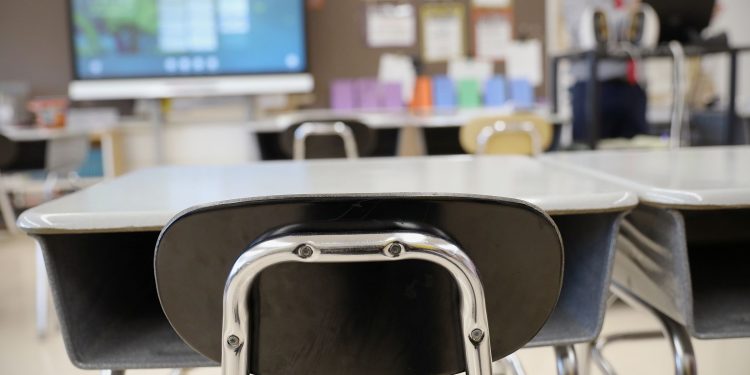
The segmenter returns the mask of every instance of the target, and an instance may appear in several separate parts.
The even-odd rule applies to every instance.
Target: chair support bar
[[[313,136],[331,135],[340,137],[343,142],[347,159],[354,159],[358,158],[358,150],[356,140],[353,132],[351,128],[343,122],[333,122],[335,123],[325,122],[311,122],[305,123],[300,126],[294,131],[293,158],[296,160],[303,160],[306,156],[306,141],[308,137]]]
[[[603,355],[602,351],[607,344],[612,343],[631,340],[649,340],[663,337],[667,339],[672,350],[675,375],[695,375],[697,371],[695,356],[690,336],[685,327],[664,314],[614,281],[610,287],[613,296],[608,302],[609,306],[617,297],[631,307],[640,309],[657,318],[661,327],[661,332],[645,331],[634,332],[600,337],[594,342],[589,345],[590,359],[605,375],[616,375],[616,371]]]
[[[248,307],[249,292],[256,278],[264,269],[277,264],[289,262],[328,263],[378,262],[383,261],[422,260],[434,263],[449,271],[459,289],[461,322],[467,374],[472,375],[490,375],[492,364],[488,323],[483,289],[476,267],[467,255],[456,245],[441,238],[417,232],[394,232],[386,233],[308,235],[292,235],[272,239],[256,244],[241,255],[235,263],[227,280],[224,293],[222,352],[222,371],[224,375],[245,375],[249,374],[248,361],[251,316]]]

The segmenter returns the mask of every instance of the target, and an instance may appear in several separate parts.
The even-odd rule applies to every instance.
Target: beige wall
[[[68,52],[66,4],[66,0],[0,0],[0,81],[25,81],[31,84],[33,95],[47,95],[66,94],[67,84],[71,76],[71,70]]]

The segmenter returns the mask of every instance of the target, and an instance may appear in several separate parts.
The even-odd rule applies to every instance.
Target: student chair
[[[492,363],[520,349],[538,333],[554,309],[562,286],[563,249],[558,229],[548,215],[521,201],[474,196],[405,194],[357,195],[287,196],[232,201],[190,209],[174,217],[159,235],[154,262],[157,290],[163,311],[177,334],[196,351],[222,365],[224,374],[449,374],[490,375]]]
[[[518,114],[505,116],[481,118],[470,121],[461,127],[459,135],[462,148],[468,153],[477,154],[523,154],[535,156],[551,146],[553,135],[552,125],[541,117],[531,114]]]
[[[366,125],[360,122],[351,120],[326,120],[324,121],[308,121],[295,124],[286,129],[279,139],[282,152],[296,160],[322,158],[354,158],[369,155],[374,151],[376,144],[376,133]]]

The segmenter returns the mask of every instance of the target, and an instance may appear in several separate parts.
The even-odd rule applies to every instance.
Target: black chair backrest
[[[7,172],[29,170],[40,170],[45,168],[47,147],[47,141],[42,140],[36,141],[14,141],[0,134],[0,172]]]
[[[329,123],[342,122],[348,126],[353,132],[357,145],[359,156],[367,156],[372,154],[376,147],[377,143],[377,135],[375,131],[364,123],[355,120],[339,119],[328,119],[324,120],[310,120],[297,123],[290,126],[279,136],[280,148],[287,157],[292,158],[293,156],[294,132],[303,124],[309,122],[320,122]],[[307,138],[306,143],[306,159],[331,158],[342,158],[346,157],[344,144],[341,137],[334,135],[315,135]]]
[[[169,322],[188,345],[209,358],[220,362],[222,345],[222,297],[229,270],[241,254],[258,241],[290,234],[419,231],[455,242],[477,265],[485,293],[493,358],[497,360],[521,348],[536,335],[550,315],[558,299],[562,280],[563,250],[557,227],[546,214],[520,201],[481,197],[402,194],[392,195],[298,196],[236,201],[189,210],[175,217],[161,232],[155,255],[155,272],[160,302]],[[263,271],[252,291],[250,369],[255,374],[326,374],[335,373],[368,374],[445,374],[466,371],[459,325],[459,302],[455,284],[444,268],[422,261],[334,264],[308,263],[283,263]]]
[[[18,148],[15,142],[3,135],[0,135],[0,171],[4,171],[12,164],[16,157],[18,152]]]

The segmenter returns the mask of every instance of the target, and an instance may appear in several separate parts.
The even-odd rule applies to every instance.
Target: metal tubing
[[[526,375],[525,370],[520,360],[516,354],[511,354],[504,358],[499,361],[504,367],[507,372],[512,375]]]
[[[627,290],[614,281],[610,287],[613,294],[630,306],[644,311],[657,318],[660,324],[662,331],[662,336],[668,339],[673,355],[673,361],[676,375],[695,375],[697,371],[695,356],[690,337],[685,327]],[[641,332],[638,333],[624,334],[619,337],[602,338],[598,339],[592,351],[592,358],[606,374],[615,375],[613,367],[602,357],[601,352],[608,342],[619,341],[627,339],[652,339],[656,336],[650,332]],[[595,359],[597,351],[599,353],[599,357]]]
[[[601,372],[606,375],[616,375],[616,371],[609,361],[603,356],[603,349],[608,345],[619,341],[642,340],[649,340],[660,339],[664,337],[662,331],[643,331],[641,332],[634,332],[615,334],[600,337],[594,342],[589,344],[589,351],[591,360],[595,363]]]
[[[251,334],[250,326],[249,292],[255,279],[260,272],[273,265],[289,262],[326,263],[342,263],[417,260],[432,262],[448,270],[454,279],[459,290],[462,331],[467,375],[490,375],[492,366],[489,331],[483,288],[476,267],[470,259],[458,246],[441,238],[415,232],[313,235],[291,235],[264,241],[245,251],[234,264],[227,280],[224,292],[224,308],[222,344],[222,372],[226,375],[248,375],[248,357]]]
[[[598,72],[599,58],[597,49],[587,53],[589,78],[587,82],[586,99],[588,105],[586,109],[586,122],[588,129],[588,144],[591,149],[596,149],[599,141],[601,128],[600,121],[599,95],[600,87]]]
[[[576,353],[573,345],[564,345],[562,346],[555,346],[554,349],[556,360],[556,366],[558,375],[578,375],[578,363]]]
[[[738,54],[737,50],[731,50],[729,53],[729,78],[727,115],[727,125],[726,140],[725,144],[730,145],[738,144],[736,131],[737,121],[736,99],[737,89],[737,76]]]
[[[16,225],[16,219],[14,209],[10,197],[10,193],[7,189],[5,182],[4,176],[0,173],[0,210],[6,229],[11,233],[17,233],[18,229]]]
[[[558,76],[559,70],[559,66],[560,58],[554,56],[550,58],[549,87],[550,92],[549,93],[551,114],[558,115],[559,107],[559,92],[558,94],[559,87]]]
[[[673,92],[673,101],[671,117],[670,136],[670,148],[673,149],[681,147],[683,134],[683,130],[685,123],[686,101],[686,88],[687,82],[685,63],[685,53],[682,44],[676,41],[673,41],[668,44],[673,56],[673,80],[672,84]]]
[[[48,283],[47,274],[43,257],[41,246],[39,242],[35,240],[35,299],[36,321],[36,332],[38,337],[42,338],[46,336],[48,328],[48,319],[49,315],[48,300]]]
[[[344,144],[346,159],[354,159],[358,158],[358,153],[357,144],[352,129],[344,123],[339,121],[334,123],[326,122],[310,122],[301,124],[294,132],[293,155],[293,160],[301,160],[305,159],[306,147],[306,141],[308,137],[313,136],[330,135],[339,136]]]

